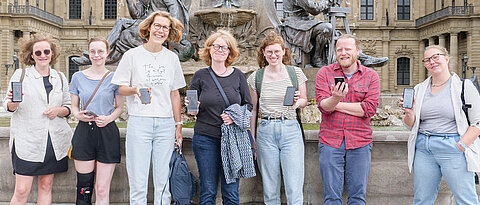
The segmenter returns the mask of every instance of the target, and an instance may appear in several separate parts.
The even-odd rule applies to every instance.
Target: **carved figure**
[[[302,61],[302,52],[309,54],[310,62],[311,65],[306,65],[306,67],[321,67],[327,64],[328,54],[328,50],[326,46],[331,38],[333,27],[332,29],[332,24],[314,18],[314,16],[324,13],[328,19],[328,9],[331,7],[337,7],[341,5],[341,0],[321,0],[317,2],[314,0],[284,0],[283,5],[285,21],[281,22],[272,15],[273,14],[267,7],[267,13],[271,21],[283,37],[294,54],[293,63],[297,65],[300,65]],[[388,58],[376,58],[360,52],[359,59],[363,65],[370,67],[379,67],[388,63]],[[340,36],[341,32],[335,29],[335,35]],[[271,5],[270,1],[265,4]]]
[[[181,61],[186,61],[193,56],[194,49],[191,43],[185,39],[188,33],[189,23],[188,11],[182,0],[137,0],[135,4],[132,0],[126,0],[129,13],[132,19],[124,18],[118,19],[111,30],[106,39],[111,46],[111,49],[106,64],[116,64],[121,58],[124,53],[131,48],[133,48],[143,44],[145,40],[140,38],[138,25],[139,25],[143,18],[156,11],[167,11],[175,18],[182,22],[185,28],[180,43],[172,42],[167,42],[168,46],[167,47],[178,55]],[[86,51],[82,57],[71,58],[77,65],[87,65],[91,63],[88,57],[88,51]]]
[[[213,7],[216,8],[218,8],[223,6],[223,7],[227,8],[231,8],[233,6],[238,8],[240,7],[240,3],[239,5],[238,0],[217,0],[217,4]]]

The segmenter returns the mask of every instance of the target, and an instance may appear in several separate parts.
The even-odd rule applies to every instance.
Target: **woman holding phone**
[[[22,102],[12,102],[12,89],[9,83],[8,92],[3,102],[3,107],[12,113],[10,131],[10,149],[12,156],[12,163],[15,176],[15,188],[10,204],[26,204],[30,192],[34,177],[37,176],[38,191],[37,204],[51,204],[54,174],[67,171],[68,167],[67,154],[72,136],[72,131],[65,118],[70,114],[70,96],[68,92],[68,82],[63,73],[54,70],[51,66],[55,64],[60,53],[60,48],[52,38],[40,33],[30,35],[30,39],[20,38],[20,61],[30,67],[16,70],[9,82],[21,82],[23,98]]]
[[[251,122],[252,133],[255,135],[257,152],[257,161],[262,176],[264,199],[264,204],[281,204],[280,194],[281,178],[283,174],[286,196],[288,204],[303,204],[304,160],[304,146],[301,129],[296,117],[296,108],[302,108],[307,105],[306,88],[305,82],[308,80],[300,68],[296,67],[290,66],[291,52],[285,45],[282,37],[272,31],[265,38],[262,42],[259,49],[257,59],[260,68],[263,69],[263,81],[258,82],[261,86],[260,96],[257,87],[257,75],[261,75],[261,71],[256,71],[251,74],[248,79],[253,106],[253,114]],[[291,74],[296,76],[298,88],[294,93],[291,99],[284,99],[289,97],[288,88],[294,84]],[[257,109],[258,105],[262,118],[257,128],[254,120],[258,117]],[[284,106],[284,102],[293,101],[293,105]]]
[[[207,38],[203,47],[199,52],[200,56],[209,67],[200,69],[194,73],[189,90],[197,90],[199,106],[198,112],[188,112],[197,117],[194,129],[194,135],[192,141],[192,145],[199,172],[200,186],[199,205],[208,205],[215,204],[217,193],[217,186],[220,177],[222,199],[224,204],[239,204],[239,179],[232,183],[227,183],[224,170],[222,165],[221,148],[221,140],[222,136],[221,127],[222,124],[229,125],[234,122],[229,115],[223,112],[227,106],[209,71],[211,71],[221,85],[230,104],[248,105],[251,110],[251,102],[246,79],[244,73],[240,70],[231,66],[240,55],[235,38],[228,32],[224,30],[219,30]],[[190,103],[186,99],[186,106]]]
[[[475,186],[474,173],[480,171],[480,141],[478,137],[480,133],[480,96],[471,81],[467,80],[463,82],[455,73],[451,73],[449,67],[450,58],[446,49],[437,45],[426,47],[424,54],[424,64],[431,76],[421,83],[415,86],[415,96],[412,108],[403,108],[405,112],[404,123],[411,131],[408,143],[408,159],[409,171],[413,169],[414,185],[414,205],[427,204],[434,204],[442,176],[452,192],[457,205],[479,205],[477,192]],[[466,104],[473,105],[468,111],[469,126],[465,113],[462,109],[461,93],[463,87]],[[402,107],[404,103],[401,98]]]
[[[119,95],[117,85],[111,83],[113,75],[105,66],[106,59],[108,55],[109,45],[105,39],[97,38],[91,38],[88,45],[90,62],[92,62],[92,66],[82,71],[79,71],[73,74],[69,90],[71,94],[72,104],[72,113],[79,121],[72,140],[71,156],[74,160],[77,173],[77,204],[92,204],[91,199],[95,188],[96,200],[95,204],[109,204],[109,193],[111,180],[115,169],[115,165],[120,162],[120,136],[115,121],[123,111],[124,101],[124,97]]]
[[[153,166],[153,174],[155,191],[154,204],[170,204],[171,200],[168,183],[169,165],[170,159],[174,149],[175,138],[177,145],[181,145],[182,138],[181,105],[180,95],[178,90],[186,85],[178,56],[162,45],[166,40],[179,42],[184,28],[180,21],[172,17],[168,12],[158,11],[149,15],[139,26],[139,31],[141,38],[147,40],[145,44],[129,50],[124,54],[112,79],[112,83],[119,85],[119,94],[126,96],[126,101],[129,117],[127,125],[126,142],[126,162],[130,188],[130,204],[147,204],[148,179],[151,159]]]

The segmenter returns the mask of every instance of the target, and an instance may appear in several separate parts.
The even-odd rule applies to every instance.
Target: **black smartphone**
[[[287,87],[284,99],[283,105],[286,106],[292,106],[294,101],[294,95],[296,90],[295,87],[291,86],[290,86],[288,87]]]
[[[141,100],[142,104],[147,104],[151,103],[150,96],[148,89],[149,88],[140,88]]]
[[[344,77],[334,77],[335,85],[335,86],[339,83],[345,82]]]
[[[190,112],[198,112],[198,99],[197,90],[188,90],[186,91],[187,99],[189,102],[189,103],[187,107],[187,111]]]
[[[11,82],[12,94],[12,102],[21,102],[23,101],[22,92],[22,83],[20,82]]]
[[[87,111],[85,114],[85,115],[90,116],[98,117],[95,113],[91,111]]]
[[[414,89],[410,88],[404,88],[403,99],[403,108],[411,108],[413,107],[414,95]]]

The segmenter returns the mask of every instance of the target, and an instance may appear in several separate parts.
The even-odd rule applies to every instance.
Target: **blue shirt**
[[[114,108],[114,101],[115,95],[119,95],[118,90],[118,85],[112,84],[111,81],[113,76],[113,72],[104,79],[98,90],[88,106],[87,105],[87,110],[91,111],[98,115],[109,115],[113,112]],[[80,109],[83,110],[83,105],[85,105],[90,98],[98,84],[101,80],[94,80],[87,78],[81,71],[77,71],[79,72],[74,73],[72,77],[71,83],[69,88],[69,92],[75,95],[79,96],[81,104]]]

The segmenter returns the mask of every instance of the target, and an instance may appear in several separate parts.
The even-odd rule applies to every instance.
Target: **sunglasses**
[[[51,52],[51,50],[49,49],[45,49],[43,52],[45,55],[49,55]],[[36,51],[33,53],[37,56],[41,56],[42,54],[42,51],[40,50]]]

